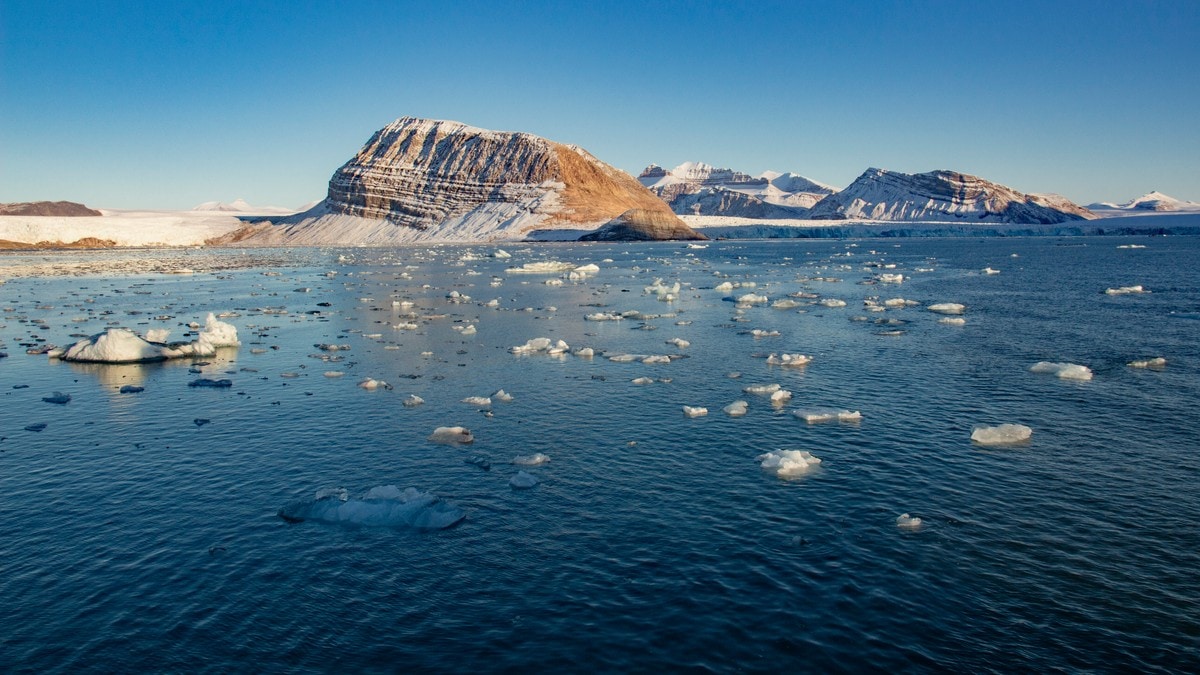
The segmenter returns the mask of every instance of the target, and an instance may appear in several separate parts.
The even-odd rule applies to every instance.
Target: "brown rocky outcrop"
[[[619,241],[706,240],[705,236],[691,229],[673,215],[667,216],[658,211],[652,211],[640,209],[631,209],[611,221],[596,231],[582,236],[579,241]]]
[[[0,203],[0,216],[38,216],[71,217],[102,216],[101,212],[90,208],[80,203],[65,201],[41,201],[37,202]]]

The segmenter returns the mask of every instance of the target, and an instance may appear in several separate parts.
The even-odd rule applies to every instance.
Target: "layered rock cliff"
[[[355,157],[338,169],[330,179],[327,199],[306,213],[238,233],[236,241],[251,243],[308,244],[385,244],[415,241],[484,241],[522,238],[537,229],[593,229],[634,208],[670,219],[685,227],[664,204],[629,175],[601,161],[579,147],[561,144],[526,133],[489,131],[454,122],[405,117],[376,132]]]
[[[579,241],[623,241],[706,240],[707,237],[689,228],[673,215],[668,215],[656,210],[633,209],[620,215],[596,231],[582,236]]]
[[[977,177],[950,171],[935,171],[919,174],[908,174],[873,168],[867,170],[847,188],[824,199],[811,209],[808,217],[815,220],[944,221],[1038,224],[1049,224],[1096,218],[1095,214],[1057,195],[1029,195]]]

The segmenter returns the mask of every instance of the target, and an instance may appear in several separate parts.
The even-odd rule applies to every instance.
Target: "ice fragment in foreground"
[[[1086,366],[1076,364],[1052,362],[1039,362],[1030,367],[1030,372],[1053,374],[1062,379],[1070,379],[1084,381],[1092,379],[1093,375],[1092,371]]]
[[[437,427],[428,438],[429,441],[437,443],[458,444],[468,444],[473,442],[474,438],[471,432],[465,428],[460,426],[455,426],[451,427]]]
[[[279,510],[278,515],[289,522],[315,520],[332,523],[382,527],[412,527],[420,529],[443,529],[453,526],[465,518],[465,511],[427,492],[421,492],[411,487],[401,490],[395,485],[374,487],[359,497],[348,498],[343,490],[320,490],[314,499],[292,503]]]
[[[1030,427],[1018,424],[1006,424],[992,427],[981,426],[974,429],[971,435],[971,440],[982,445],[994,446],[999,445],[1007,445],[1021,443],[1028,441],[1032,435],[1032,431]]]
[[[804,475],[821,463],[820,459],[803,450],[781,450],[783,449],[762,454],[757,457],[763,469],[772,473],[781,478],[790,478]]]

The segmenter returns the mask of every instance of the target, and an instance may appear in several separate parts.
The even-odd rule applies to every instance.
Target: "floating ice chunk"
[[[590,358],[594,357],[594,351],[591,347],[587,347],[576,350],[574,353],[575,356],[582,358]]]
[[[1030,367],[1030,372],[1053,374],[1060,378],[1085,381],[1092,379],[1093,375],[1092,371],[1088,367],[1076,364],[1052,362],[1039,362]]]
[[[511,347],[510,351],[515,354],[531,354],[550,349],[552,342],[549,338],[541,337],[528,340],[524,345]]]
[[[782,298],[771,304],[772,308],[783,310],[792,309],[802,305],[800,302],[787,298]]]
[[[454,326],[452,330],[458,331],[461,335],[465,336],[474,335],[478,332],[474,324],[469,324],[465,326]]]
[[[726,281],[715,286],[714,289],[719,292],[728,292],[733,290],[735,286],[732,282]]]
[[[342,371],[327,371],[322,374],[328,378],[335,378],[344,376],[346,374]]]
[[[406,407],[415,407],[421,405],[425,402],[422,398],[414,394],[407,396],[402,402],[402,405]]]
[[[818,301],[819,305],[829,308],[840,308],[844,307],[848,304],[843,300],[832,298],[826,298]]]
[[[669,355],[648,355],[641,358],[641,363],[646,364],[653,364],[670,363],[671,359]]]
[[[80,340],[66,350],[59,358],[68,361],[106,363],[130,363],[160,361],[180,356],[179,351],[165,345],[148,342],[131,331],[123,328],[109,328],[105,332]]]
[[[751,394],[765,396],[769,396],[782,389],[781,385],[775,383],[764,385],[755,385],[744,387],[743,392]]]
[[[317,343],[313,346],[319,350],[333,352],[345,350],[347,351],[351,349],[351,345],[347,344]]]
[[[989,267],[985,267],[982,271],[983,274],[988,275],[993,275],[1000,274],[1000,270]]]
[[[887,299],[883,303],[884,306],[890,308],[900,308],[904,307],[915,306],[919,304],[917,301],[907,299],[899,297]]]
[[[505,273],[512,274],[553,274],[565,272],[575,267],[572,263],[557,261],[544,261],[536,262],[526,263],[520,267],[514,268],[507,268]]]
[[[1165,367],[1167,363],[1166,359],[1162,357],[1157,357],[1148,359],[1131,361],[1127,364],[1129,367],[1153,369],[1161,369]]]
[[[748,332],[749,334],[756,338],[771,337],[777,337],[781,335],[779,331],[775,330],[754,329]]]
[[[756,459],[761,462],[760,466],[765,470],[770,472],[781,478],[793,478],[806,474],[821,463],[820,459],[803,450],[781,450],[760,454]]]
[[[391,390],[394,388],[385,381],[373,378],[366,378],[358,383],[358,386],[367,390],[373,390],[380,389]]]
[[[415,330],[419,327],[417,323],[409,322],[398,322],[400,323],[392,324],[392,328],[396,330]]]
[[[929,311],[941,314],[958,315],[963,313],[965,309],[965,305],[958,303],[951,303],[938,303],[932,304],[927,307],[928,311]]]
[[[792,398],[792,393],[787,390],[781,389],[771,393],[769,397],[772,403],[776,405],[781,405]]]
[[[742,400],[738,400],[724,407],[722,411],[729,416],[734,417],[738,417],[746,415],[748,408],[748,403]]]
[[[538,478],[531,474],[522,470],[510,479],[509,483],[512,488],[517,489],[529,489],[535,486],[540,482]]]
[[[644,355],[626,354],[615,354],[606,356],[610,361],[618,363],[624,363],[633,362],[644,358]]]
[[[146,331],[145,338],[147,341],[155,343],[166,343],[169,337],[171,331],[168,329],[151,329]]]
[[[896,518],[895,522],[898,528],[909,530],[916,530],[921,528],[922,524],[922,520],[920,517],[910,516],[908,513],[904,513]]]
[[[592,275],[599,273],[600,269],[596,264],[587,264],[575,268],[568,273],[568,279],[574,281],[582,280]]]
[[[654,381],[652,378],[643,376],[635,379],[631,380],[631,383],[638,385],[648,385],[653,383]]]
[[[491,256],[497,259],[504,259],[511,258],[511,254],[502,249],[497,249]]]
[[[535,466],[550,462],[550,457],[542,453],[535,453],[531,455],[523,455],[514,457],[513,464],[521,466]]]
[[[462,399],[462,403],[480,407],[490,407],[492,402],[490,398],[486,397],[473,396]]]
[[[1030,427],[1018,424],[1010,424],[1006,423],[995,427],[979,426],[974,429],[971,435],[971,440],[982,445],[994,446],[999,445],[1008,445],[1027,442],[1033,433]]]
[[[777,365],[783,367],[802,367],[811,362],[812,358],[811,356],[800,354],[782,354],[778,356],[773,353],[768,356],[767,361],[767,365]]]
[[[737,298],[737,303],[750,305],[755,304],[766,304],[770,298],[764,295],[759,295],[752,293],[747,293]]]
[[[1109,295],[1141,294],[1149,292],[1140,285],[1135,285],[1131,286],[1114,288],[1109,288],[1104,292]]]
[[[560,279],[548,279],[544,281],[543,280],[543,284],[550,286],[561,286],[565,283]]]
[[[905,279],[904,274],[894,273],[884,273],[877,276],[878,281],[882,283],[902,283]]]
[[[695,407],[684,405],[682,409],[685,416],[691,418],[706,416],[708,413],[708,409],[704,407]]]
[[[657,295],[659,300],[673,299],[678,295],[681,289],[681,284],[677,282],[669,286],[664,283],[663,279],[657,277],[653,284],[644,288],[644,293]]]
[[[965,325],[966,321],[965,318],[959,317],[945,317],[938,320],[939,324],[958,326]]]
[[[625,318],[621,314],[611,313],[599,312],[586,315],[585,320],[598,322],[603,321],[620,321]]]
[[[451,290],[446,296],[446,299],[453,303],[463,303],[468,302],[472,299],[470,297],[455,290]]]
[[[465,428],[460,426],[455,426],[451,427],[437,427],[428,438],[429,441],[437,443],[460,444],[468,444],[473,442],[474,438],[471,432]]]
[[[465,518],[465,511],[427,492],[421,492],[411,487],[401,490],[395,485],[375,487],[353,500],[347,497],[344,490],[320,491],[314,499],[292,503],[279,510],[278,515],[289,522],[312,520],[334,523],[381,527],[412,527],[420,529],[442,529],[453,526]]]
[[[52,395],[48,397],[44,397],[41,399],[45,402],[57,404],[66,404],[72,399],[71,395],[58,391],[54,391]]]
[[[677,337],[666,341],[667,344],[673,344],[681,349],[686,348],[690,346],[690,342],[687,341]]]
[[[492,399],[505,403],[513,401],[514,397],[506,392],[505,390],[501,389],[492,395]]]
[[[852,411],[845,409],[821,408],[814,408],[812,409],[800,409],[793,412],[794,416],[811,424],[830,422],[856,422],[861,421],[862,415],[860,411]]]
[[[233,383],[230,379],[218,379],[200,378],[188,383],[188,387],[215,388],[228,388],[232,387]]]
[[[240,346],[236,327],[231,324],[221,321],[210,311],[207,315],[205,327],[199,336],[199,341],[217,348]]]

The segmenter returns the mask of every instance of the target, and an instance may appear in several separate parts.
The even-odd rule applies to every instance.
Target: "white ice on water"
[[[1068,379],[1084,381],[1093,379],[1093,372],[1086,366],[1076,364],[1055,362],[1043,362],[1037,363],[1030,367],[1030,372],[1039,373],[1052,374],[1062,379]]]
[[[411,394],[402,401],[403,406],[408,407],[415,407],[424,404],[425,400],[415,394]]]
[[[460,426],[454,426],[450,427],[437,427],[428,438],[429,441],[437,443],[458,444],[468,444],[473,442],[474,438],[471,432],[465,428]]]
[[[1150,292],[1146,290],[1140,285],[1132,285],[1134,286],[1129,286],[1106,289],[1105,293],[1109,295],[1117,295],[1138,294],[1146,293]]]
[[[550,461],[550,457],[540,452],[529,455],[521,455],[514,457],[513,462],[514,465],[523,466],[537,466],[546,463]]]
[[[980,426],[975,428],[971,435],[971,440],[982,445],[994,446],[999,445],[1008,445],[1022,443],[1028,441],[1032,434],[1032,429],[1024,425],[1007,423],[996,426]]]
[[[160,361],[178,358],[215,355],[217,348],[238,346],[237,328],[220,320],[211,312],[207,316],[206,325],[194,342],[168,344],[148,341],[130,330],[123,328],[110,328],[106,331],[81,340],[62,352],[53,352],[54,356],[66,361],[105,363],[131,363]]]
[[[731,417],[740,417],[746,415],[748,408],[748,402],[742,400],[738,400],[724,407],[723,412]]]
[[[778,356],[773,353],[768,356],[767,361],[767,365],[775,365],[783,367],[801,367],[805,366],[812,361],[812,357],[807,355],[799,354],[782,354]]]
[[[837,421],[838,422],[856,422],[861,421],[862,415],[860,411],[853,411],[846,409],[822,408],[815,408],[811,409],[799,409],[792,412],[794,416],[811,424]]]
[[[1152,358],[1132,361],[1127,364],[1129,367],[1151,369],[1160,369],[1165,367],[1167,363],[1166,359],[1161,357]]]
[[[921,528],[922,525],[922,521],[921,517],[911,516],[907,513],[904,513],[897,517],[895,521],[898,528],[910,530],[916,530]]]
[[[965,310],[965,305],[958,303],[947,302],[945,303],[938,303],[932,304],[927,307],[928,311],[943,314],[955,315],[962,314]]]
[[[544,261],[536,262],[526,263],[520,267],[505,269],[506,273],[511,274],[553,274],[565,272],[574,268],[575,264],[559,261]]]
[[[694,418],[708,415],[708,408],[698,406],[696,407],[684,405],[682,408],[685,417]]]
[[[763,469],[781,478],[791,478],[805,475],[822,462],[820,459],[803,450],[790,450],[783,449],[759,455],[757,459]]]

